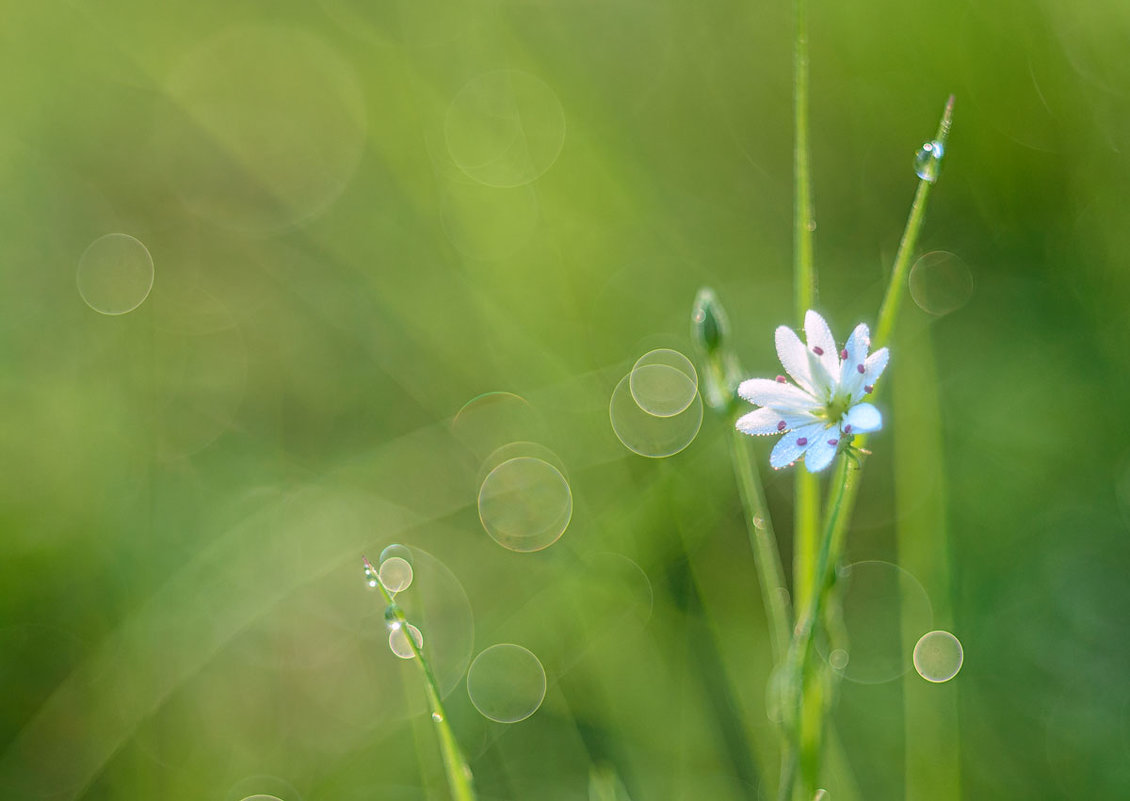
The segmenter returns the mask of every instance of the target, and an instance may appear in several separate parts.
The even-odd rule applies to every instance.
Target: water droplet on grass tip
[[[915,668],[921,677],[933,683],[943,683],[955,677],[962,667],[963,661],[963,649],[960,642],[952,633],[942,630],[935,630],[927,633],[920,638],[914,648],[913,661]]]
[[[378,577],[377,573],[369,562],[365,559],[363,571],[367,586],[371,588],[376,588],[378,585]]]
[[[923,144],[916,154],[914,161],[914,168],[918,177],[930,183],[936,183],[940,171],[941,161],[944,155],[944,146],[942,142],[935,140]]]
[[[405,626],[398,625],[389,633],[389,647],[395,655],[402,659],[412,659],[415,655],[408,639],[409,633],[417,649],[423,649],[423,639],[420,630],[410,623]]]

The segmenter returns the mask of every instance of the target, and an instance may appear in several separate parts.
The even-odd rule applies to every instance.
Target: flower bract
[[[875,406],[865,401],[888,362],[889,352],[885,347],[869,355],[870,341],[868,326],[861,323],[855,328],[842,348],[838,348],[827,322],[815,311],[810,310],[804,315],[805,344],[790,327],[780,326],[775,331],[776,350],[788,377],[778,376],[774,379],[749,379],[739,384],[738,395],[760,408],[740,417],[736,424],[739,431],[752,435],[783,435],[771,452],[770,463],[777,470],[803,458],[806,468],[814,473],[827,468],[839,450],[850,442],[853,436],[878,430],[882,425],[882,416]]]

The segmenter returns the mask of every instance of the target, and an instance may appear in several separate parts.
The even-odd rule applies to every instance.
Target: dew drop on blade
[[[935,140],[923,144],[916,153],[914,161],[914,169],[919,178],[930,183],[936,183],[939,174],[941,161],[944,155],[944,146],[942,142]]]

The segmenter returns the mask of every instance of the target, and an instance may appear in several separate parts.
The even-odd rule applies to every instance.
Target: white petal
[[[816,440],[824,429],[824,425],[821,421],[797,429],[784,435],[773,449],[770,455],[770,464],[775,469],[780,469],[798,460]]]
[[[860,373],[858,367],[864,364],[867,358],[870,341],[868,327],[862,323],[854,329],[845,346],[846,358],[842,361],[840,375],[840,389],[843,394],[850,397],[854,397],[864,384],[864,375]]]
[[[859,403],[850,408],[843,417],[843,427],[846,432],[850,424],[850,434],[865,433],[879,430],[882,426],[882,417],[878,409],[870,403]]]
[[[868,394],[864,389],[869,386],[873,387],[886,368],[889,357],[889,351],[885,347],[880,349],[870,356],[864,364],[864,371],[857,386],[853,388],[852,399],[858,401]]]
[[[752,435],[765,435],[778,434],[791,429],[818,422],[818,419],[809,414],[784,413],[772,408],[760,408],[739,418],[736,423],[736,428],[744,433]],[[783,421],[785,426],[781,427]]]
[[[810,369],[807,349],[798,336],[792,329],[786,326],[779,326],[775,332],[775,339],[777,354],[786,372],[804,389],[810,392],[814,392]]]
[[[826,469],[832,462],[838,450],[840,435],[838,427],[825,428],[809,447],[805,454],[804,463],[809,472],[815,473]]]
[[[829,376],[839,376],[839,363],[838,352],[832,332],[823,317],[813,310],[809,310],[805,316],[805,329],[808,349],[817,356],[827,372]]]
[[[837,394],[838,386],[838,359],[835,373],[830,373],[824,363],[824,356],[819,356],[809,349],[807,356],[811,376],[814,387],[814,395],[819,398],[825,403],[829,402]]]
[[[765,406],[788,412],[800,412],[813,411],[820,408],[822,404],[805,391],[793,385],[768,379],[748,379],[739,385],[738,392],[741,397],[759,406]]]

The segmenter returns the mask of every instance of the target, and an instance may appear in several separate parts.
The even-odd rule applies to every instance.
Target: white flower
[[[817,312],[810,310],[805,315],[806,347],[792,329],[781,325],[775,332],[776,349],[783,366],[795,383],[780,375],[774,379],[750,379],[741,383],[737,391],[741,397],[760,407],[740,418],[736,423],[738,430],[751,435],[785,434],[771,451],[770,462],[775,470],[789,465],[803,457],[806,468],[814,473],[829,467],[840,447],[854,435],[875,431],[882,427],[882,418],[878,408],[862,400],[870,394],[888,362],[888,350],[884,347],[869,356],[870,339],[867,326],[861,323],[854,330],[842,349],[838,350],[828,324]]]

